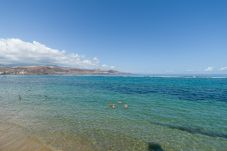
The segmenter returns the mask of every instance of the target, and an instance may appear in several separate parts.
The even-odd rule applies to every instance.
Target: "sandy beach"
[[[0,126],[0,151],[54,151],[54,149],[52,149],[46,145],[42,143],[39,139],[26,133],[26,130],[21,127],[20,126],[8,123],[2,123],[1,121]]]

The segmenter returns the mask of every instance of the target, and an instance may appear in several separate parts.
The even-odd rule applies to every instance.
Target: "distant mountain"
[[[91,74],[98,75],[113,75],[124,74],[120,72],[115,70],[111,70],[93,69],[89,69],[71,68],[67,67],[51,66],[19,66],[15,67],[0,66],[0,75],[87,75]]]

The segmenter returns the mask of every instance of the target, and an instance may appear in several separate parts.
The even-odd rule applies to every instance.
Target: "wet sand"
[[[55,151],[52,149],[44,144],[36,138],[27,134],[26,130],[25,130],[21,127],[13,124],[5,123],[1,123],[0,121],[0,151]]]

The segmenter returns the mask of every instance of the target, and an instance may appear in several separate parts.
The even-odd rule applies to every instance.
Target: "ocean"
[[[227,78],[209,77],[171,77],[127,76],[27,76],[5,75],[0,77],[0,150],[3,151],[12,146],[17,147],[18,150],[26,148],[26,143],[17,143],[25,136],[47,146],[52,150],[75,151],[165,151],[227,151]],[[124,108],[127,103],[128,108]]]

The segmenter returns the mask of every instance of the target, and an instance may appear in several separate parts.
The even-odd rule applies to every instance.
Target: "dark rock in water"
[[[148,151],[164,151],[164,149],[162,149],[162,148],[159,144],[155,143],[148,143]]]

